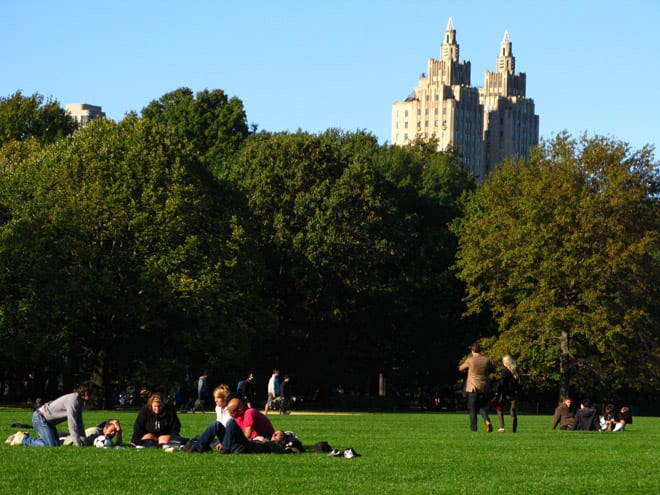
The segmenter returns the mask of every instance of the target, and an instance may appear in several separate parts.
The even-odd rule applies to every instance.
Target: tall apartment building
[[[102,111],[102,107],[88,104],[73,103],[73,104],[65,104],[65,111],[71,115],[78,123],[82,127],[88,124],[91,119],[98,117],[105,117],[105,113]]]
[[[480,180],[507,156],[517,155],[528,158],[531,147],[538,143],[539,118],[534,113],[534,102],[525,95],[526,75],[515,72],[515,64],[508,32],[506,32],[497,61],[497,72],[485,72],[485,88],[472,87],[470,82],[471,62],[459,61],[459,48],[451,16],[442,43],[440,60],[429,58],[427,70],[420,78],[417,87],[405,101],[392,103],[392,144],[403,145],[417,138],[437,138],[439,150],[454,149],[462,155],[464,164]]]

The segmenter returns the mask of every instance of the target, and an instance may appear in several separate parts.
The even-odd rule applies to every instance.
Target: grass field
[[[660,418],[637,417],[626,432],[612,433],[550,431],[550,416],[521,415],[518,433],[486,433],[481,424],[478,433],[470,432],[466,413],[354,414],[304,414],[295,412],[288,416],[270,415],[276,428],[295,431],[309,450],[317,441],[326,440],[336,449],[354,448],[362,457],[347,459],[309,452],[287,455],[236,455],[168,453],[158,449],[32,448],[1,445],[0,494],[195,494],[199,493],[250,494],[543,494],[660,494]],[[124,427],[124,441],[129,443],[135,412],[87,411],[84,424],[90,426],[110,417],[118,417]],[[9,426],[14,422],[31,423],[31,410],[0,409],[0,431],[3,440],[16,430]],[[197,435],[215,417],[210,414],[182,414],[183,436]]]

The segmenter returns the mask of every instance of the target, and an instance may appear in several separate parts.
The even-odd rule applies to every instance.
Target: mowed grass
[[[464,413],[303,414],[295,412],[288,416],[270,415],[276,428],[295,431],[308,449],[307,453],[291,455],[236,455],[169,453],[156,449],[36,448],[1,446],[0,494],[207,494],[420,494],[660,494],[660,418],[636,417],[632,426],[624,433],[567,432],[549,430],[550,415],[521,415],[518,433],[486,433],[482,424],[478,433],[470,433],[468,416]],[[129,443],[136,412],[87,411],[84,424],[90,426],[110,417],[118,417],[124,427],[124,442]],[[0,430],[3,440],[15,430],[10,425],[16,422],[31,423],[31,410],[0,410]],[[197,434],[215,417],[211,414],[184,414],[180,416],[185,437]],[[313,453],[313,445],[323,439],[336,449],[354,448],[362,457],[347,459]]]

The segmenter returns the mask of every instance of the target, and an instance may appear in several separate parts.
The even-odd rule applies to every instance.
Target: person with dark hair
[[[479,412],[486,426],[486,431],[490,433],[493,429],[486,407],[488,400],[487,395],[491,392],[489,374],[495,371],[494,365],[489,357],[481,354],[481,349],[478,343],[471,344],[471,355],[458,367],[459,371],[468,371],[465,386],[466,393],[470,418],[470,428],[472,432],[477,432],[477,411]]]
[[[570,430],[574,429],[575,421],[575,416],[573,410],[571,409],[572,401],[571,397],[564,397],[561,403],[555,409],[551,426],[553,430],[559,425],[561,430]]]
[[[237,387],[237,395],[244,403],[248,408],[254,407],[254,403],[256,395],[256,390],[254,382],[254,377],[253,373],[249,373],[246,379],[240,381]]]
[[[115,445],[118,446],[122,445],[122,432],[121,425],[118,419],[109,419],[85,430],[86,437],[85,440],[85,446],[93,446],[96,439],[100,437],[104,437],[106,441],[106,446],[110,446],[113,440],[115,441]],[[60,437],[60,441],[62,445],[72,445],[73,443],[72,435],[61,434]]]
[[[619,412],[620,421],[615,427],[613,431],[618,432],[616,431],[621,431],[625,430],[626,425],[632,424],[633,420],[632,414],[629,407],[623,406]]]
[[[596,408],[592,406],[591,400],[585,397],[581,402],[581,408],[576,412],[574,427],[575,430],[596,431],[600,431],[600,426],[599,419]]]
[[[279,414],[285,415],[289,414],[288,408],[290,403],[291,397],[291,390],[290,377],[286,374],[280,384],[280,395]]]
[[[137,447],[157,447],[168,444],[171,442],[181,443],[185,440],[179,436],[181,425],[176,412],[173,406],[164,403],[160,394],[154,394],[149,397],[146,405],[140,410],[134,424],[133,433],[131,443]]]
[[[76,386],[73,392],[46,403],[35,409],[32,418],[32,422],[35,432],[39,433],[39,438],[31,438],[28,432],[19,431],[7,440],[13,446],[55,447],[61,445],[56,427],[57,424],[67,421],[72,444],[76,446],[85,446],[85,428],[83,422],[83,414],[84,404],[89,400],[91,385],[88,381]]]

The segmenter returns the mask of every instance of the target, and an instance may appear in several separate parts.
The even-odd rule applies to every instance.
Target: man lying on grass
[[[200,435],[188,441],[181,450],[188,452],[202,452],[210,450],[212,442],[217,438],[220,442],[216,444],[216,450],[224,454],[251,453],[286,453],[287,451],[284,446],[285,437],[282,431],[276,432],[270,420],[262,413],[254,408],[246,408],[240,399],[234,398],[228,402],[227,409],[231,417],[224,426],[220,421],[215,423],[214,435]]]

